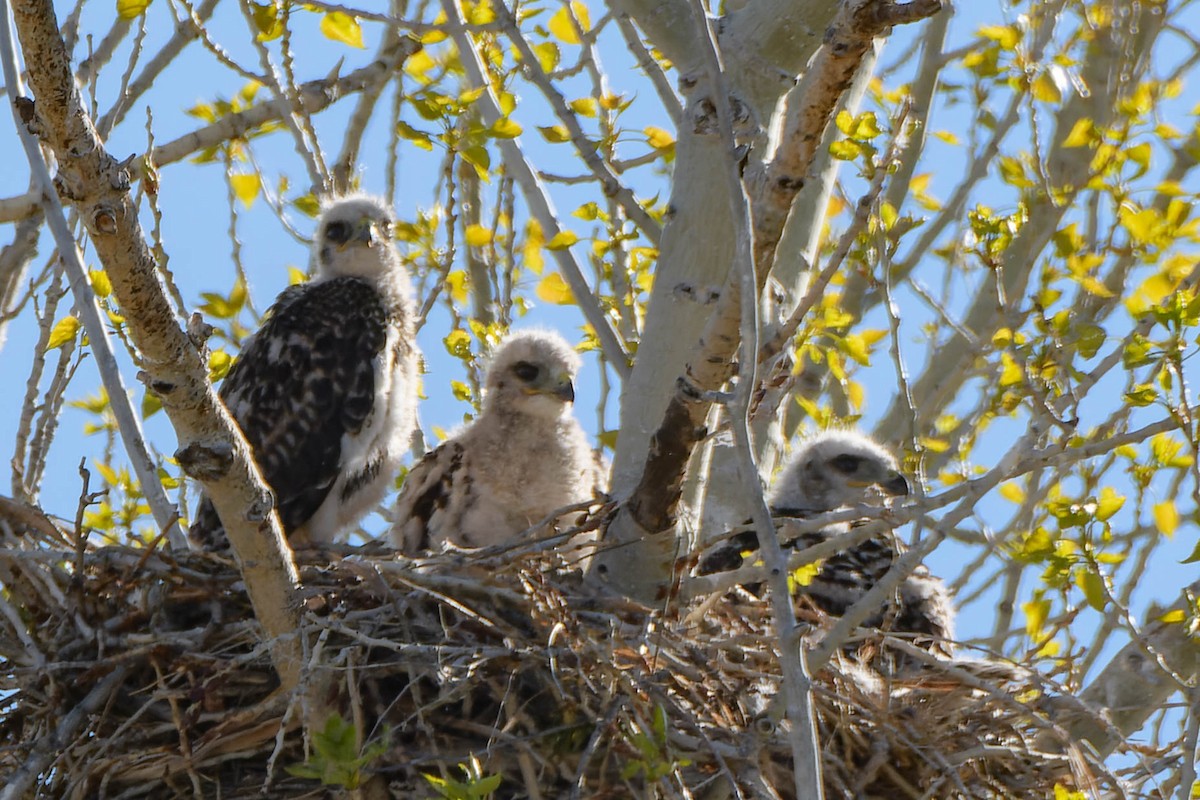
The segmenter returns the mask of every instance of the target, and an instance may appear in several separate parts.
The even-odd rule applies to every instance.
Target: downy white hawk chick
[[[802,518],[854,505],[881,505],[885,497],[906,496],[910,490],[891,453],[867,437],[849,430],[827,430],[801,442],[776,479],[769,499],[773,515]],[[810,584],[796,590],[823,612],[840,617],[887,573],[898,554],[893,535],[882,533],[825,560]],[[865,627],[884,628],[897,633],[915,634],[917,644],[949,656],[949,641],[953,636],[953,609],[943,583],[921,566],[898,586],[894,607],[881,609],[862,622]],[[700,575],[739,568],[749,553],[758,549],[756,534],[745,531],[704,559],[699,568]],[[850,530],[850,525],[837,525],[823,530],[801,534],[791,546],[801,550]]]
[[[246,437],[260,471],[272,491],[282,527],[292,543],[325,543],[357,522],[380,502],[396,473],[414,431],[419,359],[413,331],[414,310],[411,282],[393,243],[393,215],[384,201],[361,193],[332,199],[322,209],[313,243],[316,271],[312,280],[281,292],[259,330],[247,340],[218,392]],[[189,533],[194,546],[212,550],[228,547],[225,531],[210,500],[202,498]]]
[[[406,477],[397,501],[395,523],[390,534],[400,551],[411,554],[440,548],[447,543],[461,547],[481,547],[506,543],[559,508],[592,499],[603,487],[602,471],[578,421],[573,417],[574,379],[581,362],[577,354],[558,334],[543,330],[527,330],[511,335],[498,346],[486,374],[481,412],[475,420],[425,456]]]

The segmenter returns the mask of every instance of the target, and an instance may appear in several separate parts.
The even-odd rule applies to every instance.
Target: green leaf
[[[332,40],[340,42],[355,48],[365,49],[361,26],[355,17],[340,11],[333,11],[325,15],[320,24],[320,29],[323,35]]]
[[[67,316],[55,323],[51,331],[47,345],[47,350],[51,350],[62,347],[67,344],[74,341],[80,326],[78,319],[73,316]]]
[[[1141,384],[1131,391],[1124,394],[1126,402],[1135,407],[1143,407],[1152,404],[1157,398],[1157,391],[1151,384]]]
[[[160,398],[151,391],[146,391],[142,399],[141,408],[141,412],[143,419],[149,418],[162,409],[162,404]]]
[[[1108,599],[1104,586],[1104,580],[1098,573],[1081,569],[1076,575],[1076,582],[1083,592],[1086,600],[1093,609],[1104,612]]]
[[[116,8],[119,18],[125,20],[132,20],[143,14],[148,8],[153,0],[117,0]]]
[[[320,207],[319,202],[312,193],[299,196],[292,201],[292,205],[298,210],[305,215],[315,219],[320,214]]]
[[[260,41],[270,41],[281,37],[283,33],[283,25],[278,13],[278,7],[272,2],[265,3],[251,3],[251,7],[254,23],[259,32],[256,38]]]

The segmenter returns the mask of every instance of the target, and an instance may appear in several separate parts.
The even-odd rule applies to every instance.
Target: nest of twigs
[[[281,691],[233,562],[220,556],[123,547],[60,551],[15,547],[0,551],[4,709],[0,729],[0,774],[27,796],[64,798],[269,797],[793,797],[792,755],[781,709],[779,666],[768,604],[734,591],[689,620],[687,607],[668,614],[589,592],[553,551],[531,545],[500,554],[449,554],[414,562],[376,550],[301,555],[311,685],[325,686],[321,700],[337,713],[317,736],[303,734],[304,705]],[[952,667],[889,680],[849,660],[837,659],[813,678],[826,797],[1053,797],[1053,787],[1104,784],[1103,770],[1053,738],[1053,729],[1017,700],[1022,687],[996,685]]]

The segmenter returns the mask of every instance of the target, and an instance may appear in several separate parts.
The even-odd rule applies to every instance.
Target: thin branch
[[[578,116],[568,106],[567,102],[542,69],[539,60],[521,31],[515,18],[505,4],[499,3],[495,7],[498,18],[502,23],[506,35],[520,54],[524,74],[542,93],[568,132],[578,154],[599,182],[604,195],[616,200],[629,218],[656,248],[661,244],[662,228],[638,201],[629,187],[623,184],[601,155],[596,144],[582,129]]]
[[[761,550],[770,573],[771,596],[786,701],[796,798],[823,799],[823,784],[811,680],[788,586],[789,571],[759,479],[750,427],[750,409],[757,380],[758,359],[749,355],[739,360],[735,392],[727,410],[735,442],[742,489],[752,501],[751,512]],[[743,353],[754,354],[759,350],[758,287],[749,200],[742,182],[733,131],[733,111],[714,34],[699,0],[693,0],[692,6],[717,115],[718,128],[727,154],[725,179],[736,235],[736,245],[733,275],[738,283],[741,301],[740,331]]]
[[[81,728],[88,717],[100,710],[103,705],[111,700],[112,694],[124,681],[128,667],[121,666],[116,668],[95,686],[78,705],[61,720],[55,730],[33,746],[31,754],[18,770],[8,777],[0,796],[0,800],[18,800],[27,796],[37,778],[55,758],[59,756],[79,734]],[[3,8],[6,17],[8,10]]]
[[[624,380],[630,373],[630,358],[605,313],[598,303],[586,281],[582,269],[568,247],[552,251],[561,275],[569,286],[581,312],[596,334],[606,359]],[[507,167],[522,190],[531,213],[550,240],[562,230],[549,196],[535,171],[526,158],[517,139],[500,139],[497,144]],[[447,17],[449,28],[472,86],[484,91],[475,103],[485,123],[491,127],[503,118],[490,81],[464,23],[459,6],[454,0],[442,0],[442,7]]]
[[[58,247],[60,258],[75,300],[75,307],[85,331],[130,461],[160,531],[167,532],[172,548],[187,548],[186,538],[178,524],[178,513],[169,499],[158,475],[157,466],[146,443],[140,419],[125,388],[118,364],[80,252],[76,246],[39,145],[22,120],[15,100],[12,107],[14,121],[31,169],[43,192],[42,206],[46,220]],[[7,7],[0,19],[0,53],[6,83],[15,99],[22,97],[24,91],[17,66]]]
[[[159,396],[182,444],[176,455],[186,470],[200,481],[216,505],[243,570],[247,591],[272,653],[273,663],[286,690],[298,684],[302,660],[300,640],[301,605],[296,593],[298,579],[265,483],[254,465],[249,449],[212,387],[199,348],[203,346],[178,327],[174,310],[164,295],[129,192],[130,182],[127,170],[107,153],[83,107],[50,0],[17,0],[12,7],[27,62],[40,66],[29,74],[37,105],[22,97],[13,101],[22,112],[18,127],[34,124],[59,161],[62,190],[72,198],[126,317],[129,334],[140,353],[148,387]],[[10,50],[5,69],[15,71],[15,57]],[[7,16],[9,1],[0,0],[0,7]],[[54,188],[49,188],[47,201],[53,204]],[[30,153],[31,166],[41,158]]]

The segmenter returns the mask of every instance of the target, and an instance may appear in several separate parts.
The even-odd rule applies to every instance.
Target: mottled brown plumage
[[[890,452],[857,432],[830,430],[801,442],[778,476],[769,499],[774,516],[804,518],[854,505],[881,505],[889,497],[908,495],[909,487]],[[797,588],[797,594],[821,612],[840,617],[888,572],[898,555],[899,546],[890,532],[871,537],[859,544],[825,559],[809,585]],[[891,603],[868,616],[862,626],[915,635],[917,643],[948,656],[953,632],[954,611],[944,584],[922,566],[903,580]],[[755,533],[745,531],[704,558],[698,571],[703,575],[736,569],[759,548]],[[801,550],[851,530],[851,525],[843,524],[797,535],[790,547]],[[785,522],[780,533],[787,535]]]
[[[317,276],[280,294],[259,331],[247,340],[220,388],[220,396],[246,437],[260,471],[273,493],[280,520],[289,539],[325,543],[358,521],[381,500],[408,446],[414,426],[418,359],[412,325],[414,314],[409,280],[392,243],[392,214],[383,202],[362,194],[333,200],[322,212],[314,242]],[[208,550],[227,547],[224,528],[208,498],[202,498],[189,533],[194,545]]]

